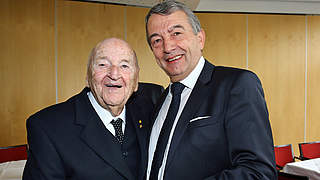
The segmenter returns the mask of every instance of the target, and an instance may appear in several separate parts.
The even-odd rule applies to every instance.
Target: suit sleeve
[[[141,95],[145,97],[150,98],[150,99],[154,105],[158,102],[157,101],[160,97],[164,90],[163,86],[156,84],[151,83],[147,83],[139,82],[138,91],[136,93],[137,95]]]
[[[54,144],[50,140],[49,136],[46,134],[45,130],[41,128],[38,117],[32,116],[27,120],[28,146],[29,144],[28,154],[28,158],[23,174],[23,180],[64,180],[65,178],[63,165],[59,156],[55,149]]]
[[[237,179],[244,179],[248,180],[255,179],[276,179],[276,175],[273,144],[273,139],[270,125],[268,112],[261,83],[256,75],[250,72],[244,71],[235,78],[231,86],[230,91],[226,105],[226,115],[225,120],[226,138],[228,141],[228,154],[232,164],[231,169],[224,170],[220,173],[206,179],[232,180]]]

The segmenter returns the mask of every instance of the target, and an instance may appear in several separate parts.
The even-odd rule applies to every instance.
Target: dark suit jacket
[[[229,179],[243,180],[258,179],[276,179],[276,175],[272,136],[267,109],[261,84],[257,76],[253,73],[245,70],[223,67],[216,67],[206,61],[203,69],[178,121],[171,143],[166,165],[164,179],[167,180],[176,180]],[[156,108],[156,112],[153,119],[155,119],[168,92],[168,87]]]
[[[107,130],[92,106],[87,96],[88,88],[85,88],[81,93],[71,98],[65,102],[49,107],[31,116],[27,121],[27,126],[29,150],[28,159],[24,171],[23,180],[60,180],[64,179],[77,180],[135,180],[128,166],[123,158],[121,148],[115,137]],[[126,115],[126,120],[132,120],[134,125],[141,153],[141,166],[136,168],[139,175],[139,179],[143,179],[145,173],[147,162],[147,152],[150,124],[149,120],[153,109],[153,104],[149,97],[141,96],[137,96],[130,98],[126,105],[127,109]],[[140,128],[139,119],[142,121],[142,128]]]
[[[137,92],[134,93],[134,95],[137,95],[147,97],[148,97],[155,105],[157,101],[162,93],[163,93],[164,89],[162,86],[156,84],[143,82],[139,82],[138,88]]]

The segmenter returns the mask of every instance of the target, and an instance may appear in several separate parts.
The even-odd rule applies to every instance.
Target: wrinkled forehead
[[[167,15],[157,14],[152,14],[147,25],[149,35],[150,34],[154,33],[151,31],[171,31],[175,28],[177,27],[181,27],[190,26],[191,27],[186,14],[182,11],[176,11],[172,13]]]
[[[133,51],[127,44],[119,42],[109,42],[105,43],[100,43],[95,49],[94,61],[100,60],[104,60],[105,59],[111,61],[113,61],[126,60],[130,62],[134,62],[134,55]]]

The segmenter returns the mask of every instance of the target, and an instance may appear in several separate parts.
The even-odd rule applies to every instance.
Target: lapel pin
[[[144,127],[142,125],[142,120],[139,120],[139,128],[140,128]]]

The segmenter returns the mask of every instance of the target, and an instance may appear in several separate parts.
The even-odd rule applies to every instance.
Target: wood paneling
[[[160,84],[166,87],[170,81],[167,76],[157,64],[152,52],[148,45],[146,38],[145,25],[145,17],[149,9],[145,8],[131,7],[127,7],[126,17],[127,21],[127,40],[131,46],[135,49],[138,58],[140,69],[140,75],[139,80],[145,82],[152,82]]]
[[[203,13],[196,13],[206,34],[206,39],[204,51],[204,57],[206,58],[214,64],[217,65],[231,66],[241,68],[246,68],[246,19],[246,15],[236,14],[225,14]]]
[[[115,37],[124,39],[124,29],[125,25],[124,18],[124,6],[119,6],[106,4],[70,1],[57,1],[57,45],[58,69],[57,67],[58,77],[58,101],[61,102],[81,91],[85,87],[86,69],[88,59],[91,49],[99,42],[106,38]]]
[[[307,119],[306,140],[307,142],[314,141],[320,141],[320,111],[319,112],[320,106],[320,98],[319,94],[320,90],[320,85],[319,81],[320,77],[320,50],[319,52],[320,44],[320,16],[309,16],[307,20],[308,24],[308,53],[307,84],[308,82],[307,91],[308,98],[307,101]]]
[[[54,0],[48,0],[44,1],[34,0],[23,1],[15,0],[2,0],[0,4],[0,15],[1,19],[0,28],[0,40],[1,38],[0,49],[1,58],[0,65],[0,82],[2,85],[0,92],[1,99],[0,108],[0,146],[12,145],[26,143],[25,119],[33,113],[44,107],[55,103],[55,83],[54,48],[53,44],[54,32]]]
[[[144,8],[85,2],[58,0],[31,0],[27,1],[11,0],[1,0],[0,5],[0,35],[2,42],[0,46],[1,59],[0,64],[0,81],[4,87],[0,91],[2,102],[0,106],[0,146],[26,143],[25,121],[29,115],[54,103],[56,98],[61,102],[79,92],[85,85],[85,81],[87,60],[91,49],[100,41],[106,38],[113,37],[126,38],[131,45],[136,50],[140,66],[140,81],[159,83],[167,87],[169,81],[166,75],[158,66],[146,41],[144,19],[148,9]],[[312,141],[319,140],[320,132],[319,110],[320,100],[317,95],[320,90],[318,80],[320,76],[320,50],[320,16],[281,15],[255,15],[208,13],[197,13],[206,34],[206,42],[203,56],[216,65],[222,65],[246,68],[248,59],[248,68],[257,73],[262,82],[265,92],[275,144],[293,144],[296,155],[298,154],[297,143],[303,142],[306,133],[306,141]],[[305,101],[305,88],[307,88],[307,98]],[[305,132],[305,112],[307,125]],[[307,113],[304,106],[307,101]],[[308,31],[306,32],[306,21]],[[57,59],[57,69],[55,62]],[[56,97],[56,87],[58,96]]]
[[[265,91],[266,99],[268,106],[275,144],[294,144],[295,153],[298,153],[297,143],[304,140],[305,89],[305,17],[292,15],[248,15],[248,57],[249,69],[255,71],[259,76]]]

